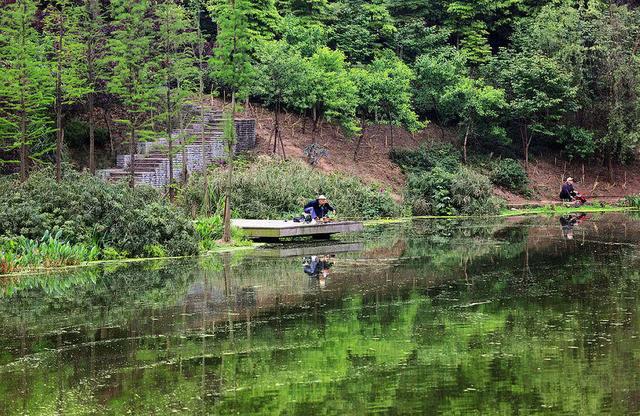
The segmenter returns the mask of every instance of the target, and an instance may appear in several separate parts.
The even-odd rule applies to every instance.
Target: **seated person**
[[[572,177],[568,177],[562,187],[559,197],[564,201],[576,202],[579,206],[586,202],[586,199],[577,192],[574,188],[573,184],[574,182]]]
[[[336,213],[336,210],[329,204],[327,198],[323,195],[319,195],[316,199],[309,202],[304,206],[304,210],[305,214],[309,214],[311,216],[311,220],[320,221],[325,221],[328,217],[328,213],[331,212]]]

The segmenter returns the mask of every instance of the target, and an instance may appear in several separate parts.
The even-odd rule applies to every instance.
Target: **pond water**
[[[221,415],[504,414],[638,414],[640,410],[640,219],[627,213],[566,218],[538,217],[484,220],[416,220],[408,223],[368,227],[365,232],[336,242],[277,246],[267,249],[185,260],[103,265],[69,272],[0,280],[0,415],[77,414],[122,415],[204,414]]]

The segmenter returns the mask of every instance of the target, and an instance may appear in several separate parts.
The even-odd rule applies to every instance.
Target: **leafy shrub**
[[[224,229],[223,218],[219,215],[212,216],[199,219],[195,222],[195,228],[199,236],[201,249],[205,251],[213,249],[216,245],[216,241],[222,239],[223,235],[223,227]]]
[[[463,168],[454,173],[449,172],[439,166],[428,172],[410,174],[407,187],[407,201],[410,205],[414,215],[445,215],[468,214],[483,214],[487,215],[499,212],[501,205],[499,200],[492,195],[492,187],[488,178],[469,169]]]
[[[378,186],[365,184],[357,178],[338,174],[325,174],[313,169],[303,162],[295,161],[284,162],[261,157],[252,165],[234,172],[232,203],[234,217],[269,219],[279,219],[300,215],[304,204],[320,193],[327,195],[341,217],[360,218],[374,218],[392,216],[400,212],[400,207],[387,191]],[[203,205],[203,184],[201,176],[193,177],[188,186],[179,194],[178,203],[188,213],[195,216]],[[225,184],[225,176],[216,172],[209,177],[210,206],[216,206],[224,194]]]
[[[597,149],[597,145],[593,133],[588,130],[572,126],[561,128],[559,136],[559,143],[564,147],[564,151],[570,160],[579,159],[584,160],[588,159],[594,155]]]
[[[157,192],[151,188],[139,187],[133,190],[123,184],[109,184],[88,174],[83,174],[73,171],[65,171],[63,182],[56,182],[51,171],[47,169],[35,173],[23,184],[0,185],[0,234],[11,237],[23,236],[32,239],[40,238],[48,229],[53,233],[60,232],[65,241],[75,244],[95,245],[99,247],[109,247],[133,256],[145,256],[147,247],[160,244],[170,256],[197,254],[197,237],[191,222],[182,215],[179,210],[165,203]]]
[[[490,179],[496,185],[511,191],[522,194],[527,192],[527,187],[529,180],[526,172],[522,165],[517,161],[506,157],[495,162],[492,167]]]
[[[461,156],[460,151],[450,144],[446,143],[440,143],[429,146],[422,146],[416,150],[406,149],[392,149],[389,155],[391,160],[399,166],[406,173],[415,173],[429,171],[437,167],[449,172],[454,172],[459,169],[461,162]]]
[[[631,195],[625,197],[625,205],[630,207],[639,208],[640,208],[640,195]]]

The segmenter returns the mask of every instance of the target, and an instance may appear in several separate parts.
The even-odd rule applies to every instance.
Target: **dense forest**
[[[531,149],[550,151],[560,160],[595,163],[609,168],[632,161],[640,148],[640,9],[637,1],[571,0],[375,0],[165,0],[61,0],[57,1],[5,0],[0,8],[0,172],[12,174],[0,178],[0,249],[0,253],[32,252],[66,243],[76,258],[181,255],[208,249],[221,234],[225,242],[231,241],[231,214],[248,218],[285,218],[296,214],[304,197],[325,192],[335,196],[349,218],[374,218],[400,215],[496,213],[505,206],[492,193],[494,185],[526,196]],[[312,130],[330,123],[354,144],[354,161],[368,126],[384,126],[390,140],[382,150],[407,176],[402,204],[376,184],[365,184],[357,178],[322,175],[303,164],[267,161],[233,164],[234,118],[249,103],[273,110],[273,152],[278,151],[280,113],[299,114]],[[167,194],[109,184],[92,177],[100,163],[98,149],[116,146],[134,160],[137,143],[166,136],[170,156],[181,151],[171,132],[183,123],[185,108],[212,102],[214,96],[225,103],[224,137],[229,157],[217,173],[209,176],[206,168],[191,180],[174,178],[171,156]],[[449,141],[434,147],[408,151],[394,147],[394,131],[418,132],[431,123],[438,126]],[[490,170],[478,168],[477,159],[495,154]],[[81,164],[70,155],[73,147],[87,153]],[[135,163],[131,163],[129,185],[135,187]],[[201,216],[195,228],[190,219]]]
[[[530,146],[545,145],[557,150],[567,159],[595,160],[610,164],[625,163],[634,157],[640,137],[640,13],[637,2],[592,0],[572,1],[519,0],[498,1],[406,0],[314,0],[104,1],[5,1],[1,9],[0,62],[0,133],[4,171],[18,170],[23,180],[34,166],[64,158],[65,125],[79,115],[87,118],[90,131],[89,170],[94,171],[95,108],[122,109],[116,121],[127,127],[129,141],[147,138],[171,128],[186,99],[209,93],[257,102],[339,125],[346,135],[358,141],[362,127],[371,122],[417,131],[430,122],[457,128],[464,160],[469,146],[477,150],[515,148],[527,165]]]

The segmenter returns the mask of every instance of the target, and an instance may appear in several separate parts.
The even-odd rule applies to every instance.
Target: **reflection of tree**
[[[324,413],[363,414],[376,409],[387,413],[464,414],[470,409],[481,414],[533,413],[551,405],[550,413],[630,413],[623,390],[636,388],[637,344],[630,336],[640,331],[639,308],[632,295],[640,289],[636,262],[619,246],[569,247],[557,252],[555,246],[534,238],[526,228],[495,223],[483,229],[468,222],[431,226],[421,224],[394,229],[394,236],[381,235],[390,251],[377,250],[381,243],[374,240],[363,254],[340,257],[330,290],[309,292],[299,269],[299,258],[279,259],[220,257],[201,259],[197,268],[190,261],[152,270],[141,266],[102,273],[59,294],[43,295],[45,289],[28,289],[0,302],[2,328],[26,328],[22,355],[35,354],[49,331],[62,346],[50,361],[45,354],[37,367],[26,361],[6,369],[16,359],[2,355],[14,347],[0,344],[0,370],[10,375],[19,368],[24,378],[2,377],[0,384],[0,407],[15,413],[37,413],[39,408],[63,413],[140,414],[232,414]],[[106,329],[104,336],[94,330],[72,335],[62,332],[73,325]],[[78,344],[98,339],[86,347],[64,350],[65,337]],[[374,258],[372,252],[385,256],[402,245],[402,258]],[[60,383],[51,383],[49,366],[58,363]],[[523,257],[528,250],[527,279],[522,278]],[[25,397],[21,407],[13,405],[13,397]],[[399,245],[398,233],[407,241]]]

